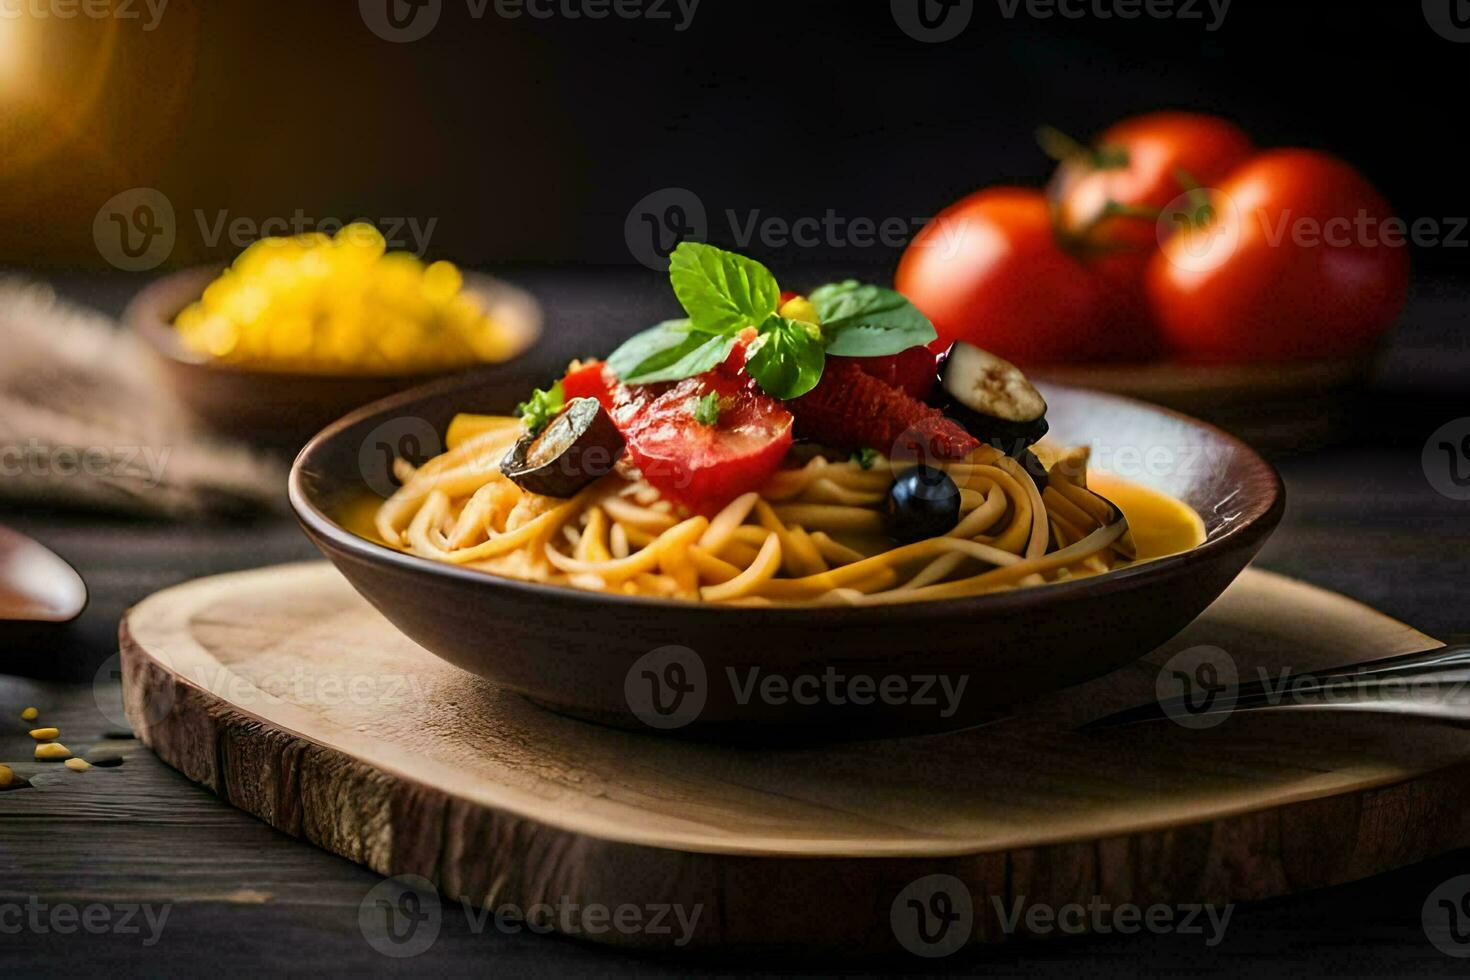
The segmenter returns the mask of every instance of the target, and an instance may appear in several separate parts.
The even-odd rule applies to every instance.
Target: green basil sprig
[[[773,313],[759,327],[757,338],[747,347],[745,369],[767,393],[781,399],[794,398],[811,390],[821,380],[826,352],[821,329],[814,324],[788,319]]]
[[[667,321],[633,336],[608,358],[609,365],[624,382],[634,384],[681,380],[710,370],[726,360],[740,331],[753,327],[758,334],[747,350],[746,370],[769,395],[784,400],[797,397],[814,388],[821,378],[826,355],[857,356],[887,356],[936,339],[934,326],[901,294],[881,287],[849,281],[819,287],[807,297],[819,314],[820,326],[779,316],[781,290],[773,274],[758,261],[705,244],[684,241],[671,254],[670,281],[688,318]]]

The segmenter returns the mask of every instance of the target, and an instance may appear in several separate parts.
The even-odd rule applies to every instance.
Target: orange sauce
[[[1137,549],[1139,561],[1163,557],[1189,550],[1203,543],[1206,535],[1203,521],[1188,505],[1170,496],[1105,472],[1088,470],[1088,486],[1117,505],[1124,513]]]

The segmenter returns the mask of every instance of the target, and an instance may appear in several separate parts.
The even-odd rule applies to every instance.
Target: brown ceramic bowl
[[[1065,443],[1092,443],[1101,461],[1116,460],[1131,478],[1190,503],[1206,522],[1207,541],[1189,552],[1072,582],[961,599],[866,607],[736,607],[607,595],[507,579],[395,552],[353,533],[341,522],[345,507],[364,493],[363,463],[382,434],[427,427],[441,431],[458,411],[506,411],[521,393],[450,381],[409,392],[350,414],[315,437],[298,456],[289,479],[290,500],[308,536],[362,594],[402,631],[435,655],[561,712],[619,725],[722,738],[798,734],[794,728],[841,737],[942,730],[983,721],[1017,702],[1101,675],[1138,658],[1173,636],[1217,598],[1257,552],[1282,515],[1285,491],[1275,470],[1249,447],[1223,432],[1179,414],[1123,398],[1059,386],[1044,386],[1054,434]],[[966,684],[954,711],[941,683]],[[862,678],[890,685],[887,697],[872,696]],[[762,686],[746,697],[753,671]],[[830,674],[841,697],[826,695]],[[783,698],[782,683],[801,685]],[[822,687],[812,698],[813,676]]]
[[[152,282],[135,297],[124,313],[124,323],[141,336],[153,350],[175,395],[212,431],[264,446],[296,450],[318,430],[351,410],[448,374],[472,375],[491,385],[513,380],[516,360],[539,340],[542,317],[539,304],[525,291],[485,275],[465,273],[465,289],[496,315],[516,339],[517,357],[503,363],[429,374],[375,375],[332,375],[270,371],[215,360],[184,347],[172,325],[177,314],[200,297],[204,289],[220,272],[219,266],[186,269]]]
[[[1282,452],[1338,442],[1351,429],[1352,411],[1372,371],[1376,354],[1344,359],[1273,363],[1205,364],[1164,361],[1134,364],[1110,363],[1028,366],[1027,373],[1031,379],[1098,390],[1155,403],[1202,418],[1250,441],[1253,446],[1268,452]]]

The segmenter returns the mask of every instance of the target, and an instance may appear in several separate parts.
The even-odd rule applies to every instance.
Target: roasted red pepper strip
[[[796,420],[797,436],[848,451],[870,447],[897,459],[926,458],[963,459],[982,444],[943,413],[864,372],[858,365],[847,359],[828,358],[821,382],[811,392],[786,403]]]

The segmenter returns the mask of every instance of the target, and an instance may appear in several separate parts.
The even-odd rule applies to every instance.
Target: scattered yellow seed
[[[9,786],[13,780],[14,776],[12,769],[6,765],[0,764],[0,789]]]
[[[38,716],[38,709],[34,707],[26,707],[21,714],[21,719],[27,721],[35,720]]]
[[[71,770],[79,772],[92,768],[90,764],[79,758],[70,758],[65,760],[64,765]]]
[[[42,761],[51,760],[66,759],[71,756],[71,751],[59,742],[45,742],[37,745],[35,749],[35,758]]]
[[[59,729],[55,727],[47,727],[30,730],[30,736],[39,741],[47,741],[55,739],[59,736]]]

